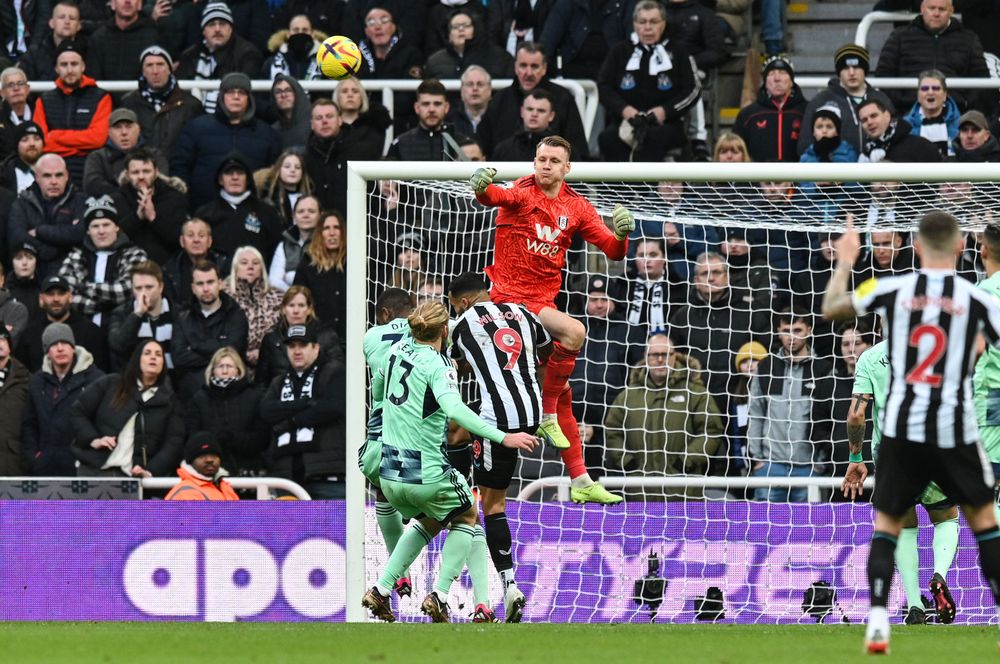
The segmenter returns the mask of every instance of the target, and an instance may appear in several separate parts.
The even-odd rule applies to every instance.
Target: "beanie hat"
[[[32,121],[26,121],[16,126],[13,131],[14,141],[15,144],[19,143],[21,139],[28,135],[37,135],[44,143],[44,135],[43,131],[39,125]]]
[[[740,366],[745,360],[750,359],[760,361],[767,357],[768,353],[767,349],[760,343],[755,341],[751,341],[744,344],[740,347],[735,358],[735,364],[738,372]]]
[[[227,90],[237,89],[244,90],[248,95],[252,93],[251,81],[247,75],[239,72],[232,72],[225,75],[221,80],[219,87],[220,94],[224,94]]]
[[[110,219],[117,222],[119,216],[118,212],[110,195],[105,195],[99,198],[90,197],[85,201],[86,207],[83,217],[85,227],[89,227],[91,221],[97,219]]]
[[[146,58],[150,56],[158,56],[164,58],[168,66],[172,72],[174,63],[168,51],[157,45],[152,45],[143,50],[140,55],[140,68],[141,68]]]
[[[232,25],[234,21],[232,12],[229,6],[223,2],[209,2],[205,7],[202,15],[200,27],[203,29],[210,22],[216,19],[220,19],[224,20]]]
[[[821,106],[815,111],[813,119],[813,126],[815,123],[816,119],[821,117],[829,119],[834,123],[839,136],[841,133],[842,118],[840,109],[837,104],[832,101]]]
[[[865,47],[851,43],[844,45],[837,50],[834,56],[835,66],[835,70],[838,74],[843,69],[850,66],[858,67],[864,70],[866,74],[870,72],[870,55],[868,51]]]
[[[764,61],[762,75],[766,78],[769,72],[776,69],[785,70],[792,78],[794,81],[794,69],[790,60],[785,55],[774,55],[769,57]]]
[[[47,352],[52,345],[59,342],[65,342],[75,347],[75,337],[71,328],[67,325],[63,323],[51,323],[43,330],[42,337],[43,352]]]
[[[213,433],[206,431],[203,431],[193,434],[186,444],[184,450],[184,461],[190,465],[200,456],[209,454],[217,456],[221,459],[223,455],[223,450],[221,445]]]
[[[55,49],[55,60],[63,53],[69,51],[79,53],[85,60],[86,54],[82,44],[71,39],[69,39],[61,42]]]

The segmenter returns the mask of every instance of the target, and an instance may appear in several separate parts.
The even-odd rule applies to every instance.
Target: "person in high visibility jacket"
[[[223,450],[213,433],[203,431],[193,434],[185,447],[183,460],[176,472],[182,481],[171,489],[165,500],[214,501],[234,501],[240,499],[231,486],[224,478],[229,474],[222,466]]]

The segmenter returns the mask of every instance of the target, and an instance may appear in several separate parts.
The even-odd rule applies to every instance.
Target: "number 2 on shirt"
[[[930,372],[946,351],[947,337],[945,332],[940,326],[929,324],[921,324],[912,330],[909,339],[909,347],[918,347],[923,337],[930,335],[935,343],[930,352],[906,377],[906,382],[910,384],[926,384],[933,388],[941,387],[942,375]]]

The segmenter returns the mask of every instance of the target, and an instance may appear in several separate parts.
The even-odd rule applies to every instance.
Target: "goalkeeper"
[[[866,405],[872,402],[872,450],[877,462],[878,447],[881,441],[881,413],[888,397],[889,361],[887,357],[887,341],[882,341],[863,352],[857,361],[852,399],[847,418],[847,427],[851,458],[842,486],[843,494],[852,498],[861,494],[868,469],[860,458],[866,424]],[[945,579],[956,554],[958,542],[958,509],[932,481],[918,498],[934,525],[933,548],[934,571],[929,587],[935,602],[939,623],[950,623],[954,621],[956,608]],[[905,624],[925,624],[927,620],[922,600],[919,576],[918,519],[914,507],[905,516],[895,552],[895,561],[900,573],[908,606]]]
[[[475,501],[464,477],[450,465],[445,449],[449,417],[473,434],[515,449],[534,450],[538,439],[527,433],[505,434],[484,422],[463,403],[457,387],[457,374],[451,363],[441,352],[448,335],[448,310],[441,302],[426,302],[408,316],[410,335],[391,348],[386,359],[383,410],[383,441],[379,477],[382,492],[390,504],[405,518],[418,519],[399,539],[376,585],[365,594],[361,602],[377,617],[390,622],[394,620],[389,597],[396,584],[426,545],[444,528],[450,526],[441,555],[439,577],[434,589],[422,602],[421,609],[436,622],[449,621],[447,598],[453,581],[459,576],[469,557],[478,517]],[[480,561],[483,568],[488,564],[485,552]]]
[[[587,334],[583,324],[555,308],[554,301],[561,287],[566,254],[576,233],[599,248],[612,260],[620,260],[626,256],[628,235],[636,226],[631,212],[617,204],[612,215],[613,232],[609,230],[592,205],[563,181],[570,170],[571,145],[563,137],[547,136],[538,143],[534,161],[534,174],[517,179],[508,189],[493,185],[494,168],[479,168],[469,180],[478,201],[484,205],[498,207],[494,263],[485,270],[492,283],[490,297],[494,303],[518,303],[538,316],[543,326],[555,340],[542,380],[542,419],[537,432],[559,449],[572,481],[571,498],[576,502],[618,503],[622,500],[591,479],[586,469],[578,426],[572,411],[572,396],[567,383]]]

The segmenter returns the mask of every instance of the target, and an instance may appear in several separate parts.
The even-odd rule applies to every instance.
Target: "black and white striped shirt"
[[[452,333],[453,345],[470,364],[475,374],[481,397],[480,417],[504,432],[536,429],[541,419],[541,393],[537,373],[536,350],[551,343],[551,338],[535,315],[518,305],[484,302],[473,305],[459,319]]]
[[[976,338],[981,331],[987,342],[996,346],[1000,340],[1000,306],[993,296],[947,270],[924,269],[919,272],[881,279],[871,279],[861,284],[852,297],[858,315],[876,311],[883,316],[883,332],[887,342],[891,373],[888,398],[883,415],[883,435],[915,443],[924,443],[944,448],[977,443],[979,438],[973,402],[972,372],[976,359]]]

